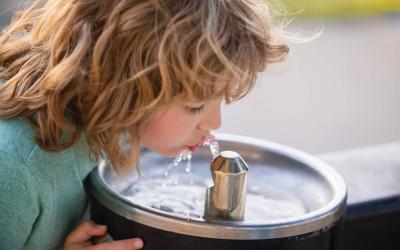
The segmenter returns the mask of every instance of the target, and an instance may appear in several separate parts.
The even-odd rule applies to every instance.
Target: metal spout
[[[233,151],[224,151],[212,161],[210,168],[212,176],[214,182],[214,186],[208,188],[206,196],[204,215],[204,219],[215,220],[228,220],[239,221],[244,220],[246,189],[246,185],[248,166],[240,156],[239,154]]]

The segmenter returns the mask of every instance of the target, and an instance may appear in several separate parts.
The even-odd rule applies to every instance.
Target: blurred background
[[[400,140],[400,0],[285,0],[281,2],[274,0],[272,6],[284,5],[289,13],[286,19],[295,18],[288,27],[289,31],[304,37],[309,37],[322,30],[321,36],[307,43],[289,43],[290,56],[284,63],[273,65],[261,74],[256,88],[244,99],[236,103],[223,107],[223,125],[219,132],[240,134],[272,141],[294,147],[313,154],[321,153],[396,141]],[[0,0],[0,27],[4,27],[10,20],[13,13],[25,3],[21,0]]]
[[[400,140],[400,0],[283,0],[284,6],[294,19],[288,27],[289,31],[308,37],[322,30],[321,36],[307,43],[289,43],[290,53],[288,60],[278,65],[273,65],[262,74],[255,90],[246,98],[224,108],[223,125],[221,131],[251,136],[281,143],[315,154],[385,143]]]

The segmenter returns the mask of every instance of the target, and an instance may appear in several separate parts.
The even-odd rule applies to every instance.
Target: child
[[[220,111],[221,100],[227,103],[243,97],[253,88],[257,73],[265,69],[268,64],[282,60],[288,52],[287,46],[281,42],[281,32],[273,26],[267,7],[254,0],[49,0],[45,3],[37,0],[32,6],[19,14],[0,36],[0,152],[0,249],[117,249],[140,249],[144,243],[139,239],[93,244],[92,237],[106,235],[106,227],[89,221],[79,224],[88,201],[82,182],[100,159],[108,159],[115,170],[123,173],[132,168],[138,168],[138,149],[140,144],[163,155],[172,156],[187,148],[194,150],[211,130],[217,129],[221,124]]]

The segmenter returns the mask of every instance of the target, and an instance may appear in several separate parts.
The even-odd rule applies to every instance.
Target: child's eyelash
[[[189,112],[194,115],[196,114],[200,114],[203,110],[205,105],[204,104],[198,107],[186,107],[186,108],[188,111]]]

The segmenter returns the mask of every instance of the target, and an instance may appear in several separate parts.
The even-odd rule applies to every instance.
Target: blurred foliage
[[[372,14],[393,13],[400,13],[400,0],[280,0],[283,5],[290,13],[294,13],[299,12],[298,14],[301,16],[322,16],[320,15],[339,16],[364,15]]]

